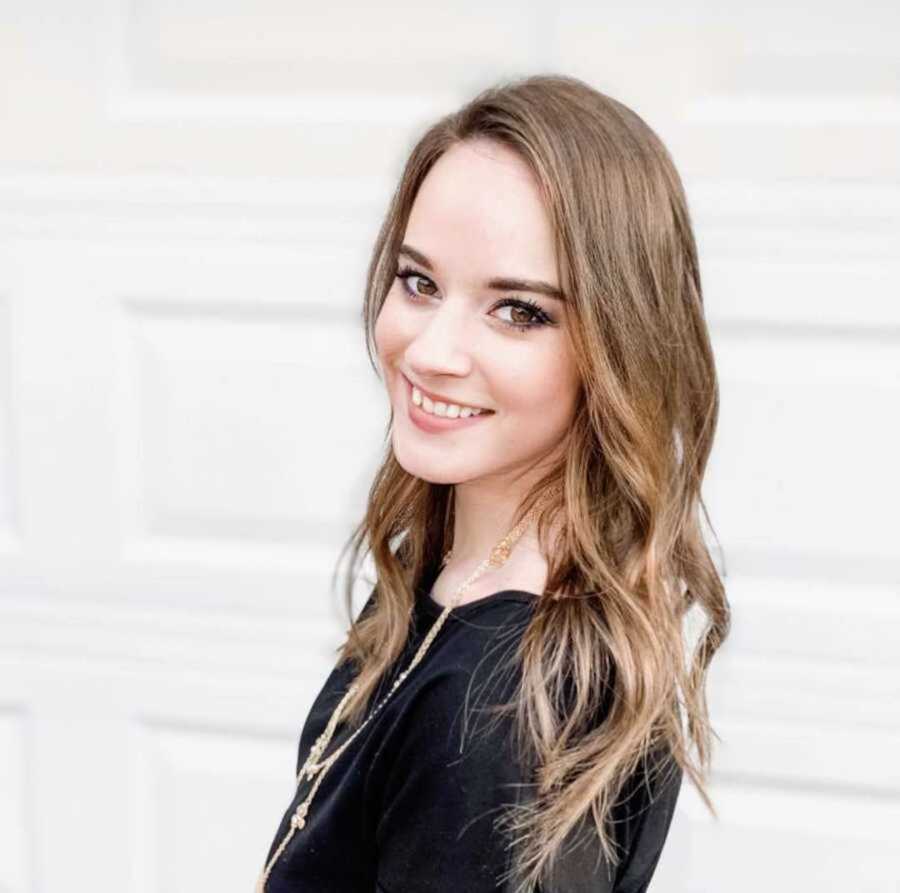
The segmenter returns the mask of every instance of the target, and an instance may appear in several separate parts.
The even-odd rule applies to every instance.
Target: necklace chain
[[[333,764],[369,723],[376,716],[413,669],[420,663],[453,608],[458,605],[462,597],[475,581],[491,568],[499,568],[507,561],[513,548],[538,510],[537,505],[504,537],[493,548],[490,554],[457,589],[453,597],[429,630],[406,669],[397,677],[386,695],[351,736],[325,760],[321,759],[338,725],[345,705],[357,689],[356,683],[351,684],[333,712],[325,728],[312,747],[296,779],[298,789],[305,778],[315,781],[305,799],[292,813],[288,830],[261,873],[255,889],[256,893],[264,893],[268,878],[274,866],[295,833],[304,828],[311,803],[324,777]],[[452,548],[443,557],[442,566],[446,564],[452,553]],[[551,487],[544,499],[558,491],[558,487]]]

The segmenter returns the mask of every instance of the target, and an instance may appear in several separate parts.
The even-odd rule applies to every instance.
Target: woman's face
[[[377,353],[394,411],[392,446],[398,462],[409,474],[434,483],[461,483],[489,477],[500,480],[523,473],[559,445],[573,419],[578,391],[577,373],[565,327],[564,302],[540,290],[560,288],[551,224],[530,169],[511,149],[490,140],[455,144],[437,161],[423,181],[411,211],[398,263],[401,276],[395,280],[376,319],[375,334]],[[451,406],[442,417],[442,404],[458,404],[462,412]],[[470,416],[466,407],[483,410]]]

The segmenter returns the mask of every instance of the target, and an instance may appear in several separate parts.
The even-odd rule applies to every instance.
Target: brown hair
[[[702,536],[700,509],[709,521],[700,491],[718,417],[718,384],[704,315],[696,246],[681,180],[662,141],[634,111],[577,79],[559,75],[538,75],[493,86],[431,126],[412,148],[376,241],[368,272],[363,317],[370,361],[373,355],[374,323],[394,279],[399,246],[419,187],[438,158],[458,141],[489,138],[515,150],[534,172],[555,231],[561,287],[567,298],[567,325],[582,382],[574,422],[567,433],[561,460],[530,491],[514,521],[523,517],[550,484],[560,483],[562,494],[539,515],[538,534],[549,563],[548,580],[517,648],[522,681],[514,704],[522,762],[537,768],[538,796],[506,815],[520,849],[516,871],[526,890],[546,877],[569,834],[592,815],[603,854],[618,865],[610,811],[644,758],[662,747],[693,781],[710,811],[717,814],[703,784],[710,766],[712,733],[705,695],[707,668],[729,631],[730,611],[723,584]],[[396,462],[389,441],[369,493],[366,512],[344,549],[352,554],[344,592],[351,626],[339,656],[356,664],[358,691],[347,707],[348,723],[359,724],[381,675],[397,660],[406,642],[417,583],[453,544],[453,485],[431,483],[410,475]],[[373,609],[354,621],[351,591],[365,552],[371,555],[378,575]],[[684,627],[692,605],[701,608],[706,618],[695,648],[685,649]],[[547,531],[560,531],[550,544]]]

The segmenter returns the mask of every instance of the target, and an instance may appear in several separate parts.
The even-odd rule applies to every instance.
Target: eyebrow
[[[489,289],[501,291],[522,291],[539,293],[560,301],[566,300],[562,290],[548,283],[538,280],[528,280],[519,278],[495,277],[487,281],[486,285]],[[406,255],[433,272],[435,268],[426,255],[409,245],[403,243],[398,252]]]

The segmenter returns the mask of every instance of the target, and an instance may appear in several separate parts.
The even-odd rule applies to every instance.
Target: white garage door
[[[756,4],[716,2],[378,4],[289,0],[6,0],[0,16],[0,889],[12,893],[174,893],[251,890],[291,789],[299,728],[333,660],[343,618],[328,586],[339,547],[360,512],[383,439],[387,405],[367,361],[358,319],[368,252],[406,150],[425,124],[498,78],[550,70],[576,75],[631,105],[663,136],[684,176],[700,242],[708,315],[721,376],[722,417],[705,496],[724,556],[735,626],[712,674],[711,711],[720,738],[711,789],[721,817],[715,822],[686,784],[653,893],[879,893],[900,889],[900,561],[896,507],[900,490],[900,6],[889,2]]]

